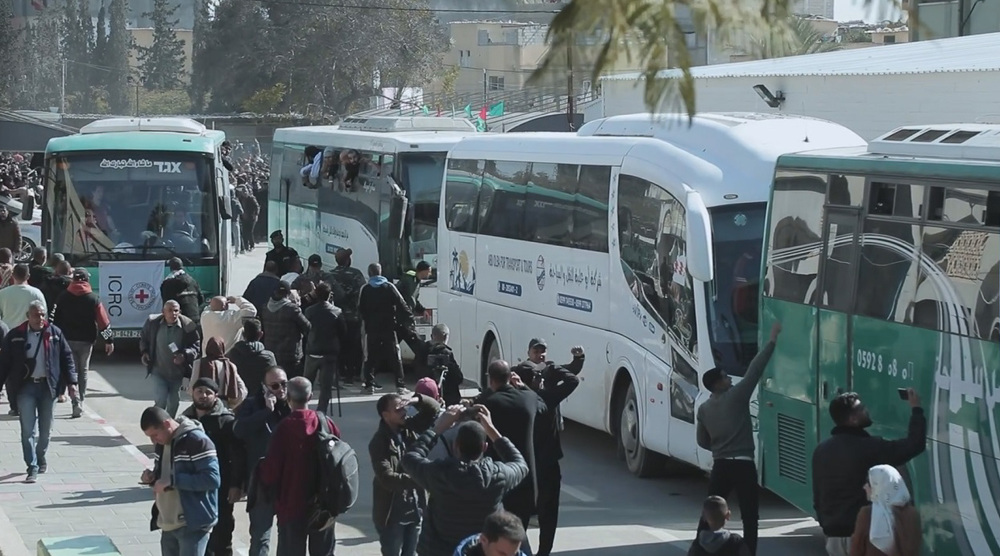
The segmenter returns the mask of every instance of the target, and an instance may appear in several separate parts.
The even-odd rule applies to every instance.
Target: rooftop
[[[995,71],[1000,70],[1000,32],[970,36],[888,45],[862,49],[843,50],[816,54],[696,67],[690,71],[695,78],[755,77],[877,75]],[[602,77],[607,81],[635,81],[641,78],[641,73],[633,72]],[[671,69],[660,73],[660,77],[681,77],[681,70]]]

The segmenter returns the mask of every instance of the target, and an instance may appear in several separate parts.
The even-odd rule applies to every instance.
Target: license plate
[[[114,329],[113,332],[113,337],[118,338],[139,338],[141,333],[141,329]]]

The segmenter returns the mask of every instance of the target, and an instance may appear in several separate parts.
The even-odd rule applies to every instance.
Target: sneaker
[[[45,463],[40,463],[38,467],[38,474],[45,474],[47,471],[47,464]]]
[[[77,404],[73,406],[71,418],[78,418],[82,417],[83,413],[82,406],[78,404]]]
[[[13,417],[19,416],[19,414],[18,410],[14,409],[10,409],[8,413],[9,416],[15,416]]]
[[[30,484],[36,483],[38,478],[38,471],[34,470],[29,470],[26,477],[24,482]]]
[[[410,392],[403,383],[397,383],[396,387],[397,391],[397,394],[402,395],[406,395],[410,394]]]

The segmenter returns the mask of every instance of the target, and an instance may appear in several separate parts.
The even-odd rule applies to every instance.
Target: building
[[[871,44],[875,45],[886,44],[895,44],[909,42],[910,38],[910,31],[908,26],[904,25],[897,27],[880,27],[866,32],[871,36]]]
[[[807,15],[820,16],[829,20],[834,20],[834,0],[793,0],[791,8],[792,13],[800,15]]]
[[[913,0],[912,9],[916,11],[920,24],[911,30],[910,40],[915,41],[1000,32],[1000,3],[980,0]]]
[[[20,21],[29,20],[40,15],[45,10],[61,10],[63,0],[13,0],[14,19]],[[154,0],[129,0],[127,4],[129,12],[127,26],[132,27],[149,27],[153,22],[142,14],[152,12]],[[195,7],[200,0],[174,0],[172,4],[179,6],[173,17],[178,20],[177,28],[189,29],[193,27]],[[107,6],[111,0],[89,0],[90,14],[95,21],[102,6]]]
[[[130,67],[139,67],[140,63],[138,58],[139,48],[149,48],[153,43],[153,28],[133,28],[129,30],[133,40],[134,47],[130,52],[130,56],[129,63]],[[184,67],[182,79],[185,84],[189,82],[192,69],[192,56],[193,32],[188,29],[176,29],[175,34],[184,44],[183,48],[185,57],[184,62]]]
[[[743,111],[798,114],[829,120],[843,125],[870,140],[900,125],[958,123],[1000,123],[1000,108],[996,106],[995,93],[1000,86],[1000,33],[896,44],[800,56],[693,68],[698,111],[721,112]],[[587,118],[646,112],[639,73],[606,76],[601,80],[602,98]],[[768,105],[755,90],[759,84],[775,98],[773,107]],[[667,70],[661,75],[674,78],[680,74],[675,70]]]

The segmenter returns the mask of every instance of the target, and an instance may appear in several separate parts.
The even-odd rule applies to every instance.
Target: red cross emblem
[[[141,289],[133,296],[138,300],[140,304],[145,304],[146,300],[151,296],[143,290],[145,289]]]
[[[680,260],[679,259],[674,262],[673,266],[675,274],[684,274],[685,270],[684,265],[684,263]]]

